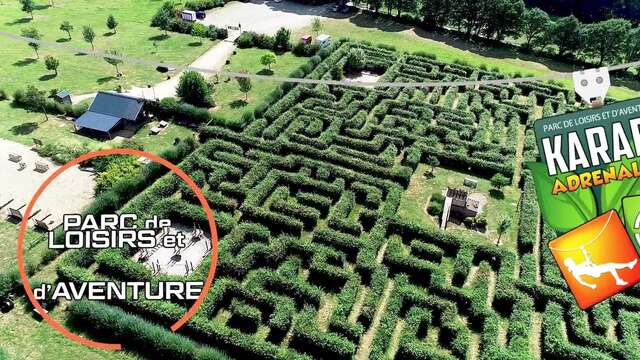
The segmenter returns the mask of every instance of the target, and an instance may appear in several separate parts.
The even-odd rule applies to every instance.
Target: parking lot
[[[240,26],[243,31],[253,31],[271,35],[275,34],[280,27],[284,27],[290,30],[294,30],[309,26],[314,18],[334,18],[338,15],[330,10],[328,5],[311,6],[293,2],[285,1],[278,3],[274,1],[253,1],[247,2],[230,2],[222,8],[217,8],[207,12],[207,16],[202,22],[207,25],[212,24],[218,27],[235,26]]]

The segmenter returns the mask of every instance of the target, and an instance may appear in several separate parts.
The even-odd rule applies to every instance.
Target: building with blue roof
[[[75,121],[75,130],[91,133],[95,133],[112,138],[112,133],[128,123],[140,124],[144,118],[143,112],[144,100],[139,98],[129,96],[117,93],[99,91],[87,111]]]

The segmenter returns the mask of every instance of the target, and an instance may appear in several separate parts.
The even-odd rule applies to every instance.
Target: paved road
[[[229,39],[221,42],[211,48],[192,63],[191,66],[210,70],[222,70],[227,60],[232,54],[237,46]],[[126,93],[130,95],[150,99],[155,98],[162,99],[168,97],[176,97],[176,90],[181,73],[173,74],[172,78],[161,82],[151,88],[143,87],[134,87]],[[212,75],[206,72],[203,76],[208,77]]]
[[[240,34],[232,34],[230,38],[220,42],[208,50],[191,64],[191,66],[210,70],[222,70],[227,60],[232,54],[236,47],[233,41]],[[133,87],[125,92],[126,94],[137,97],[149,99],[157,98],[160,99],[176,96],[176,90],[181,73],[174,74],[170,79],[155,84],[152,88],[144,87]],[[81,101],[94,98],[97,93],[92,93],[71,96],[72,102],[75,104]],[[212,75],[206,72],[203,76],[208,77]]]

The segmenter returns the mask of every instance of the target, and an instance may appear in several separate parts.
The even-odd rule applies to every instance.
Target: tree
[[[202,39],[206,37],[207,37],[208,31],[206,27],[202,24],[198,23],[194,23],[191,30],[191,35],[197,37],[198,37],[200,45],[201,43],[202,45]]]
[[[620,19],[611,19],[601,22],[589,24],[584,28],[584,46],[583,51],[586,55],[596,57],[599,67],[605,62],[609,63],[615,61],[624,57],[625,43],[626,38],[631,29],[631,24],[628,20]]]
[[[351,48],[348,53],[346,61],[345,66],[348,71],[357,71],[361,70],[364,66],[365,58],[365,54],[363,50],[359,48]]]
[[[382,6],[383,4],[383,0],[368,0],[366,1],[370,8],[373,9],[375,14],[377,14],[379,10]]]
[[[509,229],[511,225],[511,221],[510,219],[505,217],[499,222],[497,230],[498,236],[499,234],[498,243],[500,240],[502,235]]]
[[[501,174],[498,173],[493,176],[490,180],[492,186],[497,189],[501,189],[501,188],[510,184],[510,180],[505,176]]]
[[[49,55],[45,57],[45,65],[46,69],[50,71],[54,71],[54,72],[56,76],[58,75],[58,71],[57,70],[59,66],[59,60]]]
[[[107,27],[111,30],[114,35],[116,33],[116,29],[119,23],[117,21],[113,15],[109,15],[106,22]]]
[[[431,168],[429,174],[432,177],[435,170],[435,166],[436,167],[440,165],[440,162],[438,158],[434,156],[428,156],[426,160],[427,166],[428,164]]]
[[[476,34],[481,28],[481,16],[483,13],[484,1],[472,0],[461,0],[453,6],[451,16],[458,28],[465,31],[467,37],[470,37],[475,30]]]
[[[423,24],[428,28],[433,29],[446,26],[448,24],[451,11],[451,0],[423,0],[422,5],[421,11],[423,18]]]
[[[581,44],[581,33],[582,25],[578,19],[572,15],[571,16],[560,18],[549,28],[549,42],[557,46],[559,55],[563,55],[568,52],[573,53],[579,49]]]
[[[90,26],[83,26],[82,34],[83,36],[84,41],[90,43],[92,47],[92,50],[95,50],[94,41],[96,36],[94,31],[92,27]]]
[[[252,88],[252,83],[250,78],[246,77],[237,77],[236,80],[238,82],[239,90],[243,93],[245,94],[245,103],[248,99],[248,93]],[[242,72],[245,73],[247,72]]]
[[[525,48],[530,50],[532,42],[544,35],[548,30],[551,25],[551,21],[548,14],[544,11],[538,8],[534,8],[530,9],[526,9],[524,12],[520,29],[520,34],[525,38]]]
[[[119,77],[122,75],[119,70],[118,65],[124,62],[120,59],[111,57],[104,57],[104,60],[111,65],[115,67],[116,72],[116,76]],[[105,52],[107,53],[106,54],[114,56],[119,56],[118,52],[115,50],[109,50]]]
[[[37,29],[36,29],[32,27],[30,28],[25,28],[21,30],[21,36],[32,39],[38,40],[42,39],[42,36]],[[28,46],[35,50],[36,58],[39,59],[39,55],[38,51],[40,47],[40,44],[35,42],[30,42],[29,41]]]
[[[486,5],[484,11],[482,25],[482,29],[487,37],[502,41],[501,40],[506,36],[517,34],[518,31],[521,26],[522,17],[525,7],[523,0],[485,0]]]
[[[213,105],[213,100],[211,96],[213,89],[211,85],[207,83],[201,74],[193,71],[186,71],[181,77],[177,89],[177,94],[183,101],[195,106],[206,107]]]
[[[290,30],[283,27],[281,27],[277,32],[274,39],[274,49],[280,49],[285,50],[289,49],[290,45]]]
[[[624,57],[625,61],[630,61],[628,62],[635,61],[640,59],[640,28],[636,28],[629,31],[625,39],[624,46]]]
[[[271,52],[267,52],[261,57],[260,61],[262,65],[267,66],[270,71],[271,69],[271,65],[276,63],[277,59],[276,55],[275,54]]]
[[[416,0],[397,0],[397,6],[398,16],[397,14],[398,18],[402,13],[403,12],[411,14],[415,14],[417,12],[418,8],[418,1]]]
[[[33,11],[35,10],[35,4],[34,0],[19,0],[19,1],[21,5],[21,10],[26,13],[30,14],[31,19],[34,19]]]
[[[151,26],[158,27],[164,31],[167,36],[167,31],[172,21],[175,17],[175,5],[171,2],[165,2],[157,11],[152,18],[151,22]]]
[[[45,92],[38,89],[32,85],[28,85],[24,94],[24,98],[23,102],[27,105],[27,109],[31,111],[42,111],[45,116],[45,121],[48,121],[48,115],[46,109],[46,99]]]
[[[322,28],[322,24],[319,18],[314,18],[311,25],[311,28],[315,35],[317,37]]]
[[[72,24],[68,21],[63,21],[61,24],[59,29],[66,32],[68,34],[68,38],[70,41],[72,37],[71,36],[70,32],[73,31],[74,28]]]

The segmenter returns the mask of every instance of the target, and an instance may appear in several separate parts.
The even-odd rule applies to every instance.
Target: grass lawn
[[[64,120],[55,116],[49,116],[49,120],[45,121],[44,115],[40,113],[32,113],[23,109],[12,107],[10,101],[2,101],[0,104],[0,138],[6,139],[21,143],[29,146],[33,145],[33,138],[41,139],[44,143],[54,142],[60,144],[71,146],[79,146],[84,144],[91,148],[98,148],[104,145],[97,140],[74,133],[73,125],[71,121]]]
[[[4,272],[9,270],[13,267],[17,265],[17,242],[19,229],[19,225],[8,222],[3,219],[0,222],[0,272]],[[36,263],[39,262],[41,255],[46,249],[45,235],[31,230],[27,230],[24,243],[24,248],[27,255],[26,260]]]
[[[8,313],[0,314],[0,347],[9,353],[10,359],[19,360],[42,360],[54,358],[62,360],[91,359],[123,360],[141,359],[135,355],[127,352],[110,352],[92,349],[75,343],[67,339],[49,326],[45,321],[40,321],[35,318],[25,297],[20,297],[16,302],[16,307]],[[0,272],[8,271],[17,264],[16,250],[17,246],[18,225],[0,220]],[[25,249],[27,261],[39,262],[42,255],[47,248],[44,234],[28,230],[25,239]],[[54,261],[32,277],[52,283],[56,278]],[[50,314],[64,325],[66,318],[63,306],[58,306]]]
[[[98,50],[116,49],[122,54],[178,64],[189,64],[215,43],[206,39],[201,46],[190,36],[172,33],[167,39],[162,39],[163,31],[149,26],[150,19],[160,5],[161,1],[147,0],[133,2],[125,0],[102,1],[92,0],[56,0],[51,7],[48,1],[40,0],[32,21],[29,15],[21,11],[18,1],[3,2],[0,6],[0,30],[17,34],[24,28],[34,27],[42,33],[44,40],[53,41],[77,48],[91,48],[90,44],[82,40],[82,25],[91,25],[96,33],[95,45]],[[43,90],[56,89],[68,89],[74,94],[86,93],[101,89],[112,90],[118,86],[145,85],[158,82],[166,78],[165,74],[158,73],[153,67],[124,63],[119,66],[124,76],[121,80],[114,77],[115,69],[103,60],[89,56],[83,56],[47,47],[40,48],[40,60],[35,60],[35,53],[27,44],[0,38],[0,51],[3,55],[4,61],[0,63],[0,87],[10,95],[17,89],[32,84]],[[117,141],[101,141],[74,133],[72,122],[51,116],[45,123],[43,114],[31,113],[11,106],[9,101],[2,101],[0,105],[0,137],[31,146],[34,138],[42,140],[45,144],[53,142],[70,146],[86,146],[92,150],[116,145]],[[150,138],[147,124],[135,137],[148,150],[156,153],[172,143],[175,137],[191,136],[191,130],[173,125],[160,135]],[[60,60],[59,74],[55,76],[44,68],[44,55],[52,55]],[[119,23],[116,34],[111,34],[105,24],[108,14],[113,14]],[[73,23],[72,40],[67,41],[67,34],[58,28],[64,19]]]
[[[435,218],[426,213],[426,205],[432,194],[441,192],[448,187],[462,188],[464,178],[468,176],[478,180],[478,185],[476,189],[471,190],[471,192],[479,192],[485,195],[488,201],[482,211],[486,216],[488,223],[487,230],[484,234],[473,230],[468,230],[462,225],[458,226],[450,222],[446,230],[467,237],[472,237],[484,241],[496,242],[498,235],[496,231],[499,221],[504,218],[517,219],[517,205],[520,195],[518,189],[510,186],[503,189],[505,199],[498,199],[488,195],[491,188],[489,180],[442,168],[436,168],[433,178],[427,179],[422,175],[431,168],[424,164],[420,164],[412,177],[408,188],[403,194],[398,214],[401,219],[416,223],[424,226],[433,227],[439,226]],[[518,223],[512,223],[511,227],[500,239],[505,246],[516,247]]]
[[[0,347],[8,352],[10,359],[19,360],[48,360],[54,358],[60,360],[128,360],[143,359],[129,352],[119,351],[112,352],[90,348],[83,345],[77,344],[66,338],[50,327],[46,321],[40,321],[35,319],[30,308],[26,306],[24,298],[16,302],[16,307],[10,312],[6,314],[0,314]],[[63,309],[59,306],[49,314],[64,325],[66,316]]]
[[[257,80],[252,80],[252,88],[248,94],[248,102],[244,101],[245,97],[244,93],[240,92],[236,79],[221,78],[217,86],[214,94],[214,98],[218,106],[217,113],[230,120],[239,119],[243,112],[247,110],[253,110],[257,105],[261,103],[270,92],[281,83],[276,82]],[[305,57],[298,57],[289,52],[277,56],[277,62],[271,66],[271,72],[260,63],[260,58],[270,50],[252,48],[248,49],[237,49],[235,54],[230,59],[230,64],[226,65],[224,70],[233,72],[244,71],[264,75],[286,76],[301,65],[307,62],[309,59]]]
[[[157,154],[168,148],[172,147],[176,138],[184,139],[186,138],[193,137],[195,132],[191,129],[186,127],[171,123],[157,135],[151,135],[150,130],[153,127],[157,125],[157,121],[153,121],[144,125],[131,139],[142,145],[146,151]]]
[[[33,138],[37,138],[46,144],[53,143],[74,147],[85,147],[94,150],[116,146],[120,143],[120,139],[104,141],[75,133],[72,122],[59,117],[50,115],[49,120],[45,121],[44,115],[40,113],[32,113],[22,109],[12,107],[10,101],[1,101],[0,106],[0,138],[11,140],[29,146],[33,145]],[[148,122],[132,138],[142,145],[144,149],[153,153],[158,153],[172,146],[175,138],[185,138],[193,136],[194,130],[175,124],[171,124],[158,135],[150,135],[150,128],[154,126],[156,122]]]
[[[90,49],[92,45],[82,40],[82,26],[91,25],[96,33],[95,43],[96,49],[104,51],[114,49],[124,55],[142,57],[146,59],[185,65],[189,64],[214,43],[206,39],[201,46],[191,36],[171,33],[168,39],[162,39],[163,31],[149,26],[150,19],[163,2],[151,0],[130,1],[126,0],[54,0],[54,6],[48,6],[49,1],[38,0],[40,10],[33,11],[35,19],[31,20],[28,14],[21,11],[18,1],[9,1],[0,6],[0,30],[20,35],[22,28],[35,27],[43,36],[43,40],[54,41],[73,47]],[[3,60],[0,64],[0,83],[5,90],[12,92],[17,88],[32,84],[43,89],[57,88],[70,90],[73,94],[90,92],[99,89],[114,89],[118,85],[147,85],[163,80],[166,76],[156,71],[153,67],[124,63],[119,67],[124,76],[121,80],[114,77],[116,69],[103,60],[95,57],[78,55],[65,51],[44,47],[40,49],[40,60],[35,60],[35,52],[24,43],[2,38],[0,44]],[[60,60],[59,75],[55,76],[45,69],[42,58],[46,55],[53,55]],[[59,29],[60,23],[65,20],[70,21],[74,27],[71,40],[67,42],[67,34]],[[116,34],[111,34],[105,23],[109,14],[114,15],[119,24]]]
[[[334,19],[323,21],[321,33],[331,34],[334,38],[346,37],[360,41],[369,41],[374,44],[385,44],[395,46],[398,51],[405,52],[423,51],[435,54],[438,60],[449,62],[457,60],[465,61],[472,65],[479,66],[483,64],[489,68],[498,67],[501,72],[508,74],[519,73],[523,76],[532,75],[536,76],[547,75],[557,72],[569,72],[575,70],[570,65],[559,62],[520,53],[512,49],[502,48],[493,48],[418,29],[413,31],[411,27],[382,19],[374,19],[366,15],[357,15],[349,19],[338,20]],[[624,87],[611,87],[608,95],[622,100],[640,96],[640,92]],[[291,38],[296,39],[302,35],[313,33],[309,27],[298,31]],[[562,79],[561,82],[568,87],[573,87],[571,79]]]

